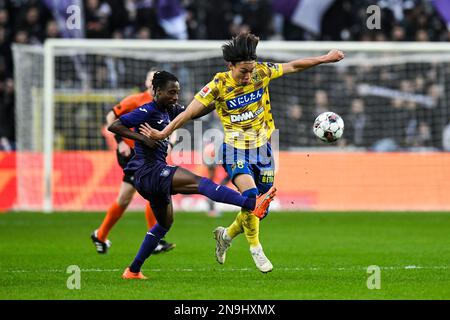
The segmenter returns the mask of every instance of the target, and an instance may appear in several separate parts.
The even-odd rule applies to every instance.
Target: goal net
[[[335,43],[323,42],[263,42],[258,47],[259,61],[284,62],[300,58],[325,54],[331,47],[345,51],[346,58],[339,63],[323,65],[273,80],[270,85],[272,112],[278,131],[272,141],[279,149],[276,182],[280,191],[274,207],[279,209],[312,210],[450,210],[450,199],[444,194],[450,185],[449,157],[447,152],[450,148],[450,46],[446,44]],[[16,210],[105,210],[117,195],[122,176],[114,154],[115,143],[104,127],[106,113],[125,96],[144,90],[145,77],[150,68],[163,69],[176,74],[181,84],[180,102],[187,105],[196,93],[219,72],[228,70],[219,50],[223,42],[185,41],[47,40],[45,47],[14,45],[14,56],[16,92],[17,164],[17,193]],[[312,128],[313,119],[323,111],[335,111],[345,120],[344,138],[333,144],[326,144],[313,137]],[[190,135],[192,152],[202,152],[205,140],[201,133],[210,128],[220,128],[217,118],[211,113],[203,119],[190,123],[185,127]],[[186,197],[176,196],[175,208],[190,210],[206,210],[206,203],[202,197]],[[181,164],[199,174],[208,174],[201,162]],[[130,208],[141,209],[144,201],[137,195]],[[218,169],[218,179],[224,176],[223,170]]]

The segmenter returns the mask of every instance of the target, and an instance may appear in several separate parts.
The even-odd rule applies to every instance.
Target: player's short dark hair
[[[169,72],[165,71],[156,71],[153,77],[152,83],[153,87],[153,89],[156,93],[157,88],[164,89],[168,82],[170,81],[179,82],[178,78],[176,76]]]
[[[259,41],[258,37],[248,32],[243,32],[232,38],[232,39],[222,46],[223,57],[225,61],[229,62],[233,64],[244,61],[253,61],[257,59],[256,50],[257,45]]]

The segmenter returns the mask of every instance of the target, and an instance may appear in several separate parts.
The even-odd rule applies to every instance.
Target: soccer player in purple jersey
[[[145,104],[131,112],[123,115],[109,126],[109,130],[123,137],[135,140],[135,155],[128,163],[124,170],[125,174],[133,174],[136,190],[151,203],[157,222],[147,233],[141,246],[133,262],[128,266],[121,277],[128,279],[146,279],[141,271],[141,267],[145,261],[151,254],[159,242],[169,230],[173,222],[173,210],[171,198],[171,194],[201,194],[215,201],[236,205],[247,210],[255,211],[259,215],[267,209],[274,196],[274,192],[269,192],[264,196],[257,199],[253,197],[247,197],[225,186],[218,185],[209,179],[198,176],[183,168],[168,165],[166,161],[168,140],[157,141],[140,134],[137,129],[141,124],[148,123],[151,127],[162,130],[178,115],[184,111],[185,107],[177,104],[180,87],[178,79],[171,73],[164,71],[155,72],[153,80],[154,99],[151,103]],[[205,114],[210,111],[205,107]],[[136,128],[133,132],[129,128]]]

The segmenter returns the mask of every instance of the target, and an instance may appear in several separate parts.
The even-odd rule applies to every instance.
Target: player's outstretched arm
[[[199,114],[195,115],[196,116],[192,118],[193,120],[198,119],[210,113],[215,110],[215,103],[214,101],[207,106],[203,108]]]
[[[162,140],[168,137],[174,131],[184,125],[188,121],[192,119],[198,118],[205,110],[205,106],[197,100],[195,98],[188,106],[185,111],[181,113],[174,119],[161,131],[155,129],[146,123],[145,124],[141,124],[139,130],[141,134],[147,137],[152,138],[156,140]]]
[[[123,137],[138,141],[142,143],[148,147],[153,149],[154,148],[158,145],[159,141],[155,141],[155,140],[136,132],[130,130],[125,126],[124,126],[120,120],[121,119],[116,119],[108,128],[108,130],[114,133]]]
[[[300,59],[288,62],[282,64],[283,72],[285,74],[302,71],[315,66],[325,63],[331,63],[340,61],[344,58],[344,54],[342,51],[335,49],[328,51],[328,54],[320,56]]]

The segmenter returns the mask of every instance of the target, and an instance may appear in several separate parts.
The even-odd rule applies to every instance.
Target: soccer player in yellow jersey
[[[336,62],[344,58],[343,52],[336,50],[331,50],[325,55],[295,60],[285,63],[277,63],[257,62],[256,48],[259,40],[255,35],[245,32],[238,35],[222,46],[223,56],[229,67],[229,71],[216,74],[211,82],[204,86],[196,95],[185,111],[178,116],[161,132],[147,125],[141,125],[141,133],[155,139],[164,139],[189,120],[193,119],[207,106],[214,101],[216,109],[224,128],[225,136],[222,159],[224,167],[231,178],[233,183],[243,195],[256,197],[265,193],[273,195],[274,165],[270,143],[270,138],[275,128],[274,122],[272,117],[268,86],[271,80],[290,73],[299,72],[320,64]],[[257,216],[246,210],[241,210],[232,224],[227,228],[219,227],[214,230],[214,234],[216,241],[216,256],[218,263],[225,263],[226,251],[230,246],[233,238],[240,234],[244,233],[250,245],[250,251],[257,267],[262,273],[269,272],[274,268],[264,253],[259,240],[259,222],[267,213]]]

